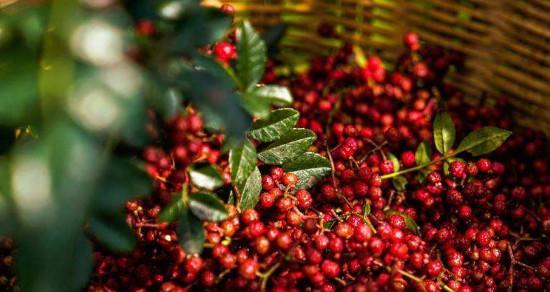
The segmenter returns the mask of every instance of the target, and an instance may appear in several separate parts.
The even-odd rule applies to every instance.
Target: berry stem
[[[224,70],[230,77],[235,83],[239,89],[240,88],[243,92],[245,90],[242,84],[238,78],[237,77],[235,73],[231,68],[231,67],[223,65]]]
[[[189,190],[189,185],[190,184],[186,183],[182,186],[182,191],[181,193],[182,199],[185,204],[187,204],[189,200],[188,194]]]
[[[507,248],[510,259],[510,265],[508,273],[509,273],[509,279],[510,283],[509,284],[508,291],[513,291],[514,269],[515,260],[511,246],[508,243]]]
[[[261,291],[268,291],[266,290],[267,286],[267,281],[268,281],[270,276],[274,273],[281,264],[281,262],[279,262],[274,265],[265,273],[260,275],[261,281]]]
[[[397,272],[406,277],[412,280],[413,280],[418,283],[421,284],[423,283],[423,280],[407,272],[400,269],[397,269]]]
[[[437,159],[424,164],[423,164],[410,168],[384,175],[380,177],[382,180],[391,178],[404,174],[415,171],[420,170],[431,165],[450,158],[456,155],[456,153],[452,153],[454,154],[447,155]]]
[[[441,283],[441,287],[444,288],[442,289],[448,292],[455,292],[454,290],[444,283]]]

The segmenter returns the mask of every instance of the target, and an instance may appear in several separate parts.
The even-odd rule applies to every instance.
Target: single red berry
[[[420,49],[420,42],[418,34],[417,34],[413,32],[410,32],[406,34],[404,38],[404,42],[408,49],[412,51],[416,51]]]
[[[154,23],[150,20],[142,20],[137,23],[136,30],[139,35],[148,37],[154,34],[156,29]]]
[[[268,192],[265,192],[260,195],[259,204],[261,207],[266,209],[270,208],[274,205],[275,201],[275,198],[272,193]]]
[[[251,222],[247,229],[248,231],[248,233],[251,238],[255,238],[265,233],[266,232],[266,228],[264,224],[260,221]]]
[[[221,62],[226,63],[233,59],[237,57],[237,54],[236,49],[234,45],[228,42],[223,41],[218,43],[214,46],[214,53],[215,55]]]
[[[344,242],[342,238],[339,237],[335,237],[331,239],[329,243],[329,248],[331,252],[336,253],[342,252],[342,251],[344,248]]]
[[[206,287],[210,287],[214,285],[216,281],[216,275],[211,271],[207,271],[209,270],[205,271],[201,274],[201,284]]]
[[[263,237],[258,237],[254,242],[254,246],[256,250],[259,254],[265,254],[269,251],[271,243],[270,242],[267,238],[262,236]]]
[[[461,219],[467,219],[471,218],[472,214],[472,209],[470,206],[466,205],[461,205],[463,206],[460,206],[458,214]]]
[[[376,237],[372,237],[370,238],[368,246],[370,251],[375,255],[381,255],[384,249],[385,245],[383,241],[380,238]]]
[[[253,280],[256,276],[256,274],[258,271],[259,266],[255,259],[247,259],[240,265],[239,270],[239,274],[244,278],[249,280]]]
[[[319,111],[323,112],[327,112],[331,111],[333,107],[329,100],[322,100],[320,102],[319,100],[318,107]]]
[[[290,173],[285,173],[282,179],[283,184],[287,187],[294,187],[298,182],[298,177],[296,174]]]
[[[449,170],[452,175],[457,178],[463,178],[466,172],[466,166],[464,162],[459,160],[452,162],[449,167]]]
[[[324,260],[321,265],[321,269],[324,274],[328,277],[333,278],[339,276],[341,270],[339,264],[333,261],[329,260]]]
[[[294,208],[295,204],[293,200],[289,197],[283,197],[279,199],[278,199],[276,203],[276,206],[278,210],[280,213],[284,213],[288,211],[293,208]]]
[[[295,193],[295,197],[296,197],[298,203],[298,207],[302,209],[307,209],[311,207],[313,203],[313,200],[310,193],[307,190],[301,189]]]
[[[191,256],[193,257],[188,258],[185,263],[185,270],[189,273],[193,274],[197,274],[203,267],[203,259],[197,256]]]
[[[390,160],[384,160],[380,166],[380,171],[384,174],[388,174],[393,172],[394,170],[394,165],[392,161]]]
[[[492,166],[490,161],[486,159],[480,159],[476,164],[479,170],[480,171],[486,173],[490,171]]]
[[[416,78],[423,78],[427,77],[429,73],[429,69],[425,62],[419,62],[415,64],[413,68],[413,72]]]
[[[404,151],[401,155],[401,160],[403,164],[403,166],[407,167],[411,167],[415,165],[416,163],[415,157],[415,153],[412,151]]]
[[[429,261],[426,267],[426,271],[430,278],[431,277],[435,277],[439,275],[443,268],[443,267],[440,261],[436,260]]]
[[[277,246],[282,249],[285,250],[289,249],[292,245],[293,240],[291,236],[288,232],[286,232],[282,234],[277,238]]]
[[[441,182],[442,181],[442,177],[440,173],[435,171],[430,173],[429,173],[426,178],[427,181],[431,184],[436,184]]]
[[[242,213],[241,218],[243,223],[248,225],[259,220],[259,215],[257,211],[253,209],[247,209]]]
[[[388,221],[392,227],[399,229],[403,229],[405,226],[406,225],[403,216],[396,214],[390,214],[388,218]]]
[[[273,167],[270,171],[270,173],[273,179],[277,181],[281,179],[283,177],[284,173],[284,172],[283,168],[279,167]]]
[[[226,253],[220,257],[219,260],[221,266],[227,269],[231,269],[235,267],[237,263],[237,258],[234,254],[230,253]]]
[[[233,5],[225,3],[227,4],[223,4],[220,8],[220,11],[224,13],[230,15],[234,15],[235,13],[235,9]]]
[[[357,226],[354,228],[353,237],[356,240],[360,242],[364,242],[370,239],[372,235],[372,231],[370,227],[366,224],[365,223],[361,223],[361,224]]]
[[[335,231],[336,235],[342,238],[348,238],[352,236],[353,234],[353,226],[350,224],[346,222],[340,222],[336,227]]]
[[[272,190],[275,186],[275,182],[272,177],[268,175],[264,175],[262,178],[262,186],[264,190],[268,191]]]
[[[485,247],[483,246],[488,246],[492,238],[491,234],[487,231],[485,230],[481,230],[483,231],[479,231],[476,236],[476,241],[479,245],[480,246]]]

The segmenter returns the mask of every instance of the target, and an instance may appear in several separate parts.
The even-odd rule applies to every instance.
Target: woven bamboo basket
[[[281,42],[281,55],[293,60],[307,60],[307,56],[327,53],[341,45],[342,41],[351,42],[367,52],[376,53],[390,63],[403,51],[402,36],[406,31],[416,31],[425,42],[462,52],[466,57],[464,68],[449,75],[446,81],[464,91],[469,102],[487,102],[492,97],[507,96],[514,109],[513,116],[521,123],[550,133],[550,0],[355,0],[237,0],[233,1],[205,0],[205,5],[218,7],[224,3],[231,3],[236,9],[238,17],[247,17],[260,31],[282,22],[288,25],[287,33]],[[328,40],[317,37],[317,27],[321,21],[333,24],[340,33],[341,40]]]

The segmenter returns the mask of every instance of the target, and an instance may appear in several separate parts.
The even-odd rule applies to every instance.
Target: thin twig
[[[267,283],[269,279],[269,278],[281,264],[280,260],[278,263],[277,263],[273,266],[265,273],[260,275],[261,279],[261,291],[266,291]]]

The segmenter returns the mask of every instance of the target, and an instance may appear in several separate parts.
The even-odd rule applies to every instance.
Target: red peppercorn
[[[215,55],[221,62],[226,63],[233,59],[237,57],[237,54],[235,46],[227,42],[221,42],[217,43],[214,47],[214,53]]]

